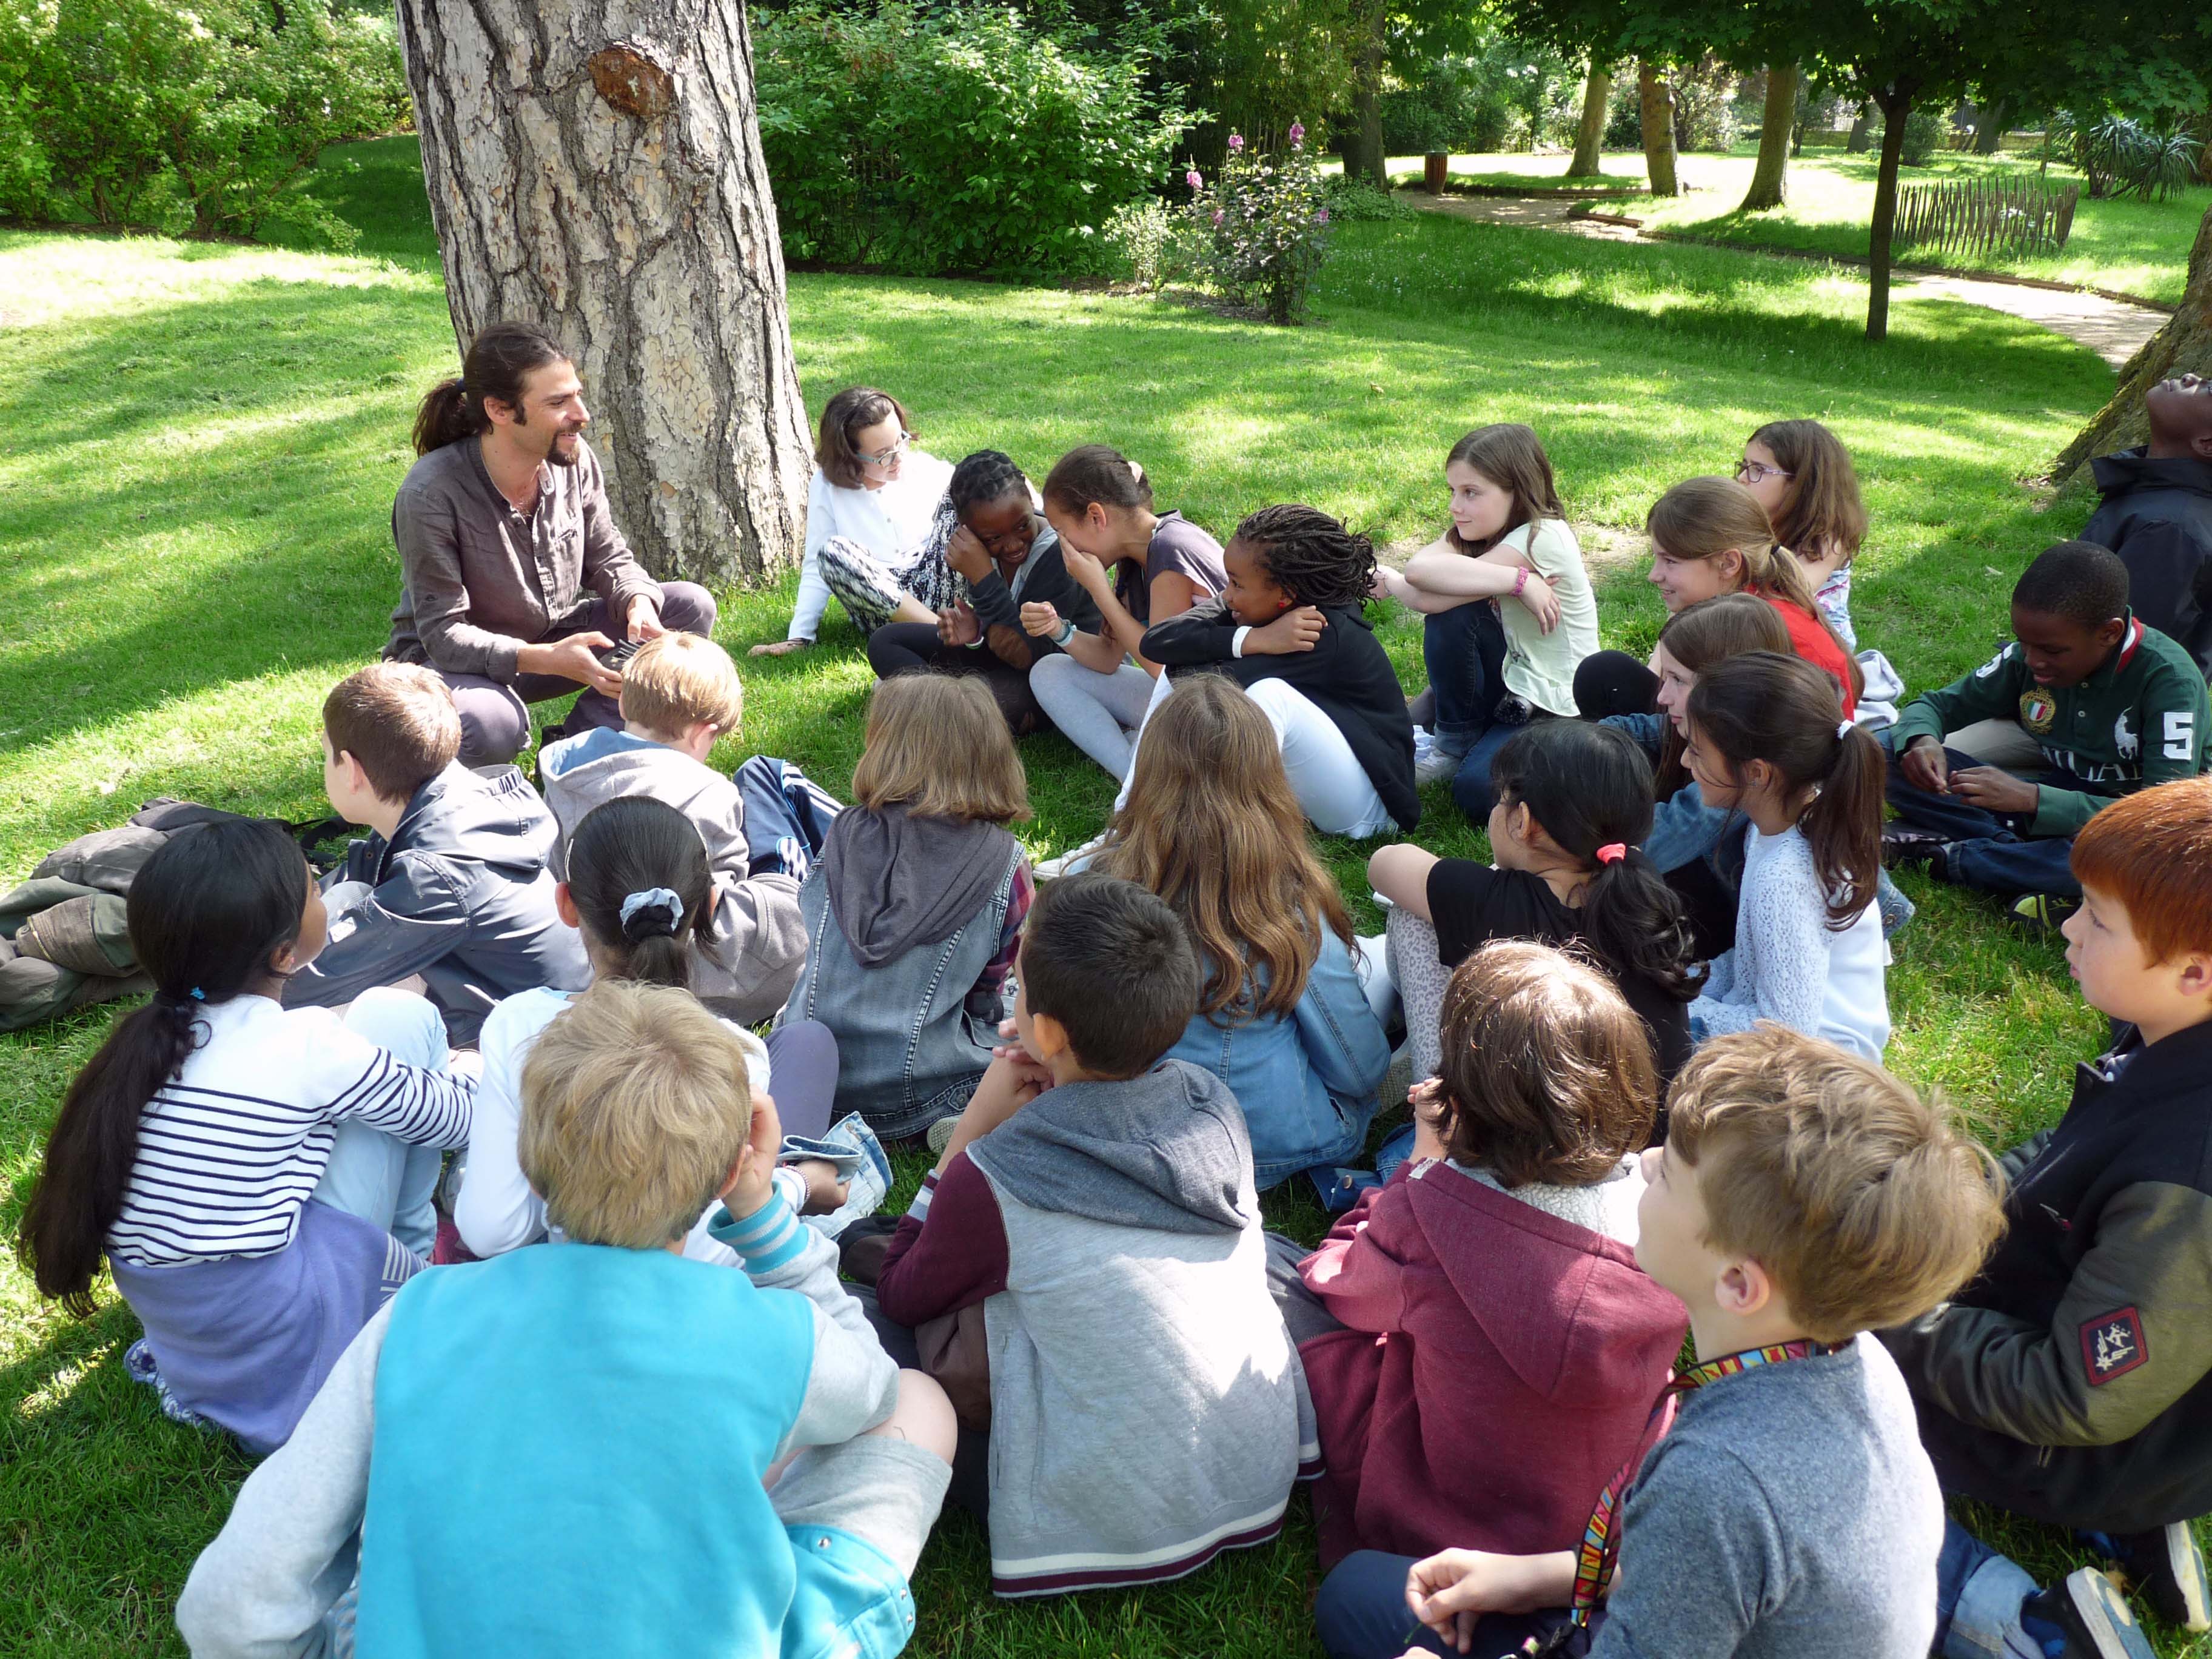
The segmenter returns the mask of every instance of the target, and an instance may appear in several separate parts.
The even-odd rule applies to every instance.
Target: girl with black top
[[[1374,854],[1368,872],[1376,891],[1389,902],[1389,961],[1402,998],[1415,1077],[1432,1075],[1439,1064],[1438,1034],[1443,994],[1453,969],[1492,938],[1531,939],[1563,947],[1578,944],[1611,977],[1650,1030],[1662,1085],[1689,1057],[1687,1006],[1702,979],[1682,904],[1639,847],[1652,822],[1650,764],[1632,738],[1613,727],[1558,720],[1529,726],[1500,750],[1492,769],[1498,793],[1487,827],[1496,865],[1437,857],[1413,845],[1393,845]]]
[[[1416,827],[1420,812],[1413,775],[1412,723],[1393,667],[1362,611],[1376,568],[1371,543],[1326,514],[1302,504],[1264,507],[1243,520],[1224,554],[1224,592],[1149,629],[1141,641],[1142,654],[1165,667],[1155,705],[1175,676],[1203,668],[1237,680],[1275,728],[1292,788],[1309,819],[1325,832],[1359,838]]]

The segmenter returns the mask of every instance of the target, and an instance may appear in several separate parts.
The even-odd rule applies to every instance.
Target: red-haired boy
[[[2188,1522],[2212,1510],[2212,777],[2153,787],[2106,806],[2080,830],[2070,858],[2085,902],[2064,925],[2069,963],[2087,1001],[2117,1022],[2111,1052],[2080,1071],[2065,1117],[2006,1157],[2008,1231],[1979,1277],[1954,1301],[1885,1337],[1917,1399],[1923,1440],[1945,1489],[2070,1529],[2109,1558],[2163,1620],[2198,1631],[2212,1626],[2203,1562]],[[1952,1523],[1941,1571],[1939,1637],[1945,1654],[2141,1655],[2151,1650],[2104,1575],[2086,1567],[2051,1591]]]

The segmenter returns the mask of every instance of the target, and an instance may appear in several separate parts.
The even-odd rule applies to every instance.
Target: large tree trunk
[[[1977,106],[1976,127],[1973,152],[1979,155],[1993,155],[2001,153],[2004,134],[2010,118],[2011,102],[2007,99]]]
[[[1795,121],[1799,72],[1796,64],[1769,66],[1759,152],[1752,181],[1739,211],[1769,210],[1784,204],[1786,193],[1786,171]]]
[[[1612,87],[1612,74],[1594,61],[1587,76],[1574,150],[1565,176],[1570,179],[1601,177],[1601,149]]]
[[[1387,191],[1389,181],[1379,103],[1386,54],[1387,9],[1378,5],[1361,19],[1362,42],[1353,65],[1352,112],[1354,130],[1346,137],[1345,172],[1347,179],[1363,179]]]
[[[1882,342],[1887,337],[1892,258],[1892,240],[1895,215],[1898,177],[1906,122],[1911,109],[1913,88],[1893,86],[1884,89],[1879,99],[1884,118],[1882,143],[1869,239],[1869,300],[1866,336],[1869,342]]]
[[[2190,258],[2185,295],[2174,315],[2121,369],[2116,392],[2106,406],[2058,456],[2052,468],[2052,482],[2063,485],[2092,458],[2148,442],[2145,393],[2161,380],[2185,372],[2212,379],[2212,211],[2209,211],[2199,228]]]
[[[1648,61],[1638,61],[1640,125],[1651,196],[1673,197],[1680,193],[1676,171],[1676,151],[1672,90],[1662,76]]]
[[[1847,136],[1846,150],[1848,154],[1863,154],[1871,147],[1872,104],[1861,104],[1858,108]]]
[[[790,341],[778,226],[758,135],[750,36],[737,0],[632,0],[615,12],[577,0],[398,0],[400,33],[454,328],[464,345],[481,326],[506,318],[540,322],[571,349],[596,417],[589,435],[605,467],[616,522],[654,574],[720,584],[774,574],[799,562],[810,447]]]

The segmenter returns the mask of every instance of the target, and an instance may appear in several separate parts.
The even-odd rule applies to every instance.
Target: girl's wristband
[[[1517,569],[1515,581],[1511,592],[1512,596],[1517,599],[1523,593],[1530,572],[1528,567],[1522,566]]]
[[[1052,637],[1052,643],[1064,649],[1079,631],[1073,619],[1063,619],[1060,629]]]

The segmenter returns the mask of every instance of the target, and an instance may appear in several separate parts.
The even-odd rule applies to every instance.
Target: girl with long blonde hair
[[[1135,882],[1158,895],[1184,921],[1200,962],[1200,1008],[1172,1055],[1215,1072],[1237,1094],[1248,1119],[1259,1184],[1264,1188],[1305,1169],[1329,1170],[1362,1148],[1390,1052],[1354,965],[1352,926],[1335,883],[1307,843],[1304,812],[1291,787],[1272,724],[1237,685],[1217,675],[1181,682],[1153,713],[1133,766],[1127,797],[1090,866]]]

